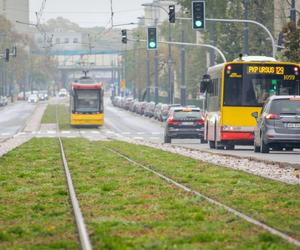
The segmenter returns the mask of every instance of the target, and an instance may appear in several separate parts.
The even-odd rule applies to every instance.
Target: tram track
[[[92,246],[90,241],[89,236],[87,229],[82,212],[81,211],[79,202],[76,193],[68,163],[64,150],[64,147],[63,142],[60,135],[59,126],[58,115],[57,104],[56,107],[56,131],[57,133],[60,146],[61,156],[63,164],[64,170],[70,201],[72,208],[78,232],[81,249],[86,250],[91,250]]]
[[[252,217],[224,204],[220,202],[189,187],[176,181],[176,180],[165,175],[156,170],[151,166],[147,166],[139,162],[138,162],[124,154],[110,147],[106,147],[108,151],[126,160],[132,164],[145,170],[151,173],[165,181],[171,185],[173,185],[179,189],[183,190],[187,193],[203,199],[216,206],[223,209],[232,214],[248,222],[265,230],[273,235],[277,236],[286,241],[294,245],[295,246],[300,247],[300,241],[287,234],[260,221],[259,221]]]

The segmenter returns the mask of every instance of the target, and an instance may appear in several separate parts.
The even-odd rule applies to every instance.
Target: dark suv
[[[271,96],[266,102],[259,117],[257,112],[252,113],[252,115],[257,121],[257,126],[254,132],[255,133],[254,144],[254,151],[256,152],[269,153],[270,147],[273,150],[282,150],[285,148],[286,151],[291,151],[295,148],[300,148],[300,96]]]
[[[178,107],[174,108],[171,108],[165,127],[165,131],[164,142],[167,143],[171,143],[172,138],[179,138],[183,139],[188,138],[200,139],[202,143],[204,142],[203,138],[204,132],[204,120],[202,111],[198,108],[193,108]]]

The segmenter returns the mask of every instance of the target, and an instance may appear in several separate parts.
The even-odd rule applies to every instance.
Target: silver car
[[[266,102],[264,106],[260,115],[260,117],[257,112],[252,113],[252,115],[257,121],[257,126],[254,132],[254,151],[256,152],[269,153],[270,149],[275,150],[282,150],[291,151],[295,148],[300,148],[300,96],[271,96]]]

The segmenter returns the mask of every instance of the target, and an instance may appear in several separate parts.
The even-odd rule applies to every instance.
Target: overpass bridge
[[[88,74],[96,79],[109,84],[113,84],[119,86],[123,75],[123,68],[121,64],[122,58],[122,51],[116,50],[101,50],[83,49],[81,50],[51,50],[47,51],[47,56],[54,57],[57,63],[58,69],[60,73],[60,87],[68,87],[69,83],[73,81],[73,80],[82,76],[82,71],[87,69],[90,73]],[[37,52],[35,53],[45,54],[45,52]]]

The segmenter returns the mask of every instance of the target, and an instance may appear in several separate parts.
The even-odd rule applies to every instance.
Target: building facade
[[[29,0],[0,0],[0,15],[2,15],[6,18],[12,23],[18,33],[23,33],[28,31],[28,25],[21,24],[16,22],[17,21],[25,23],[29,23]]]

